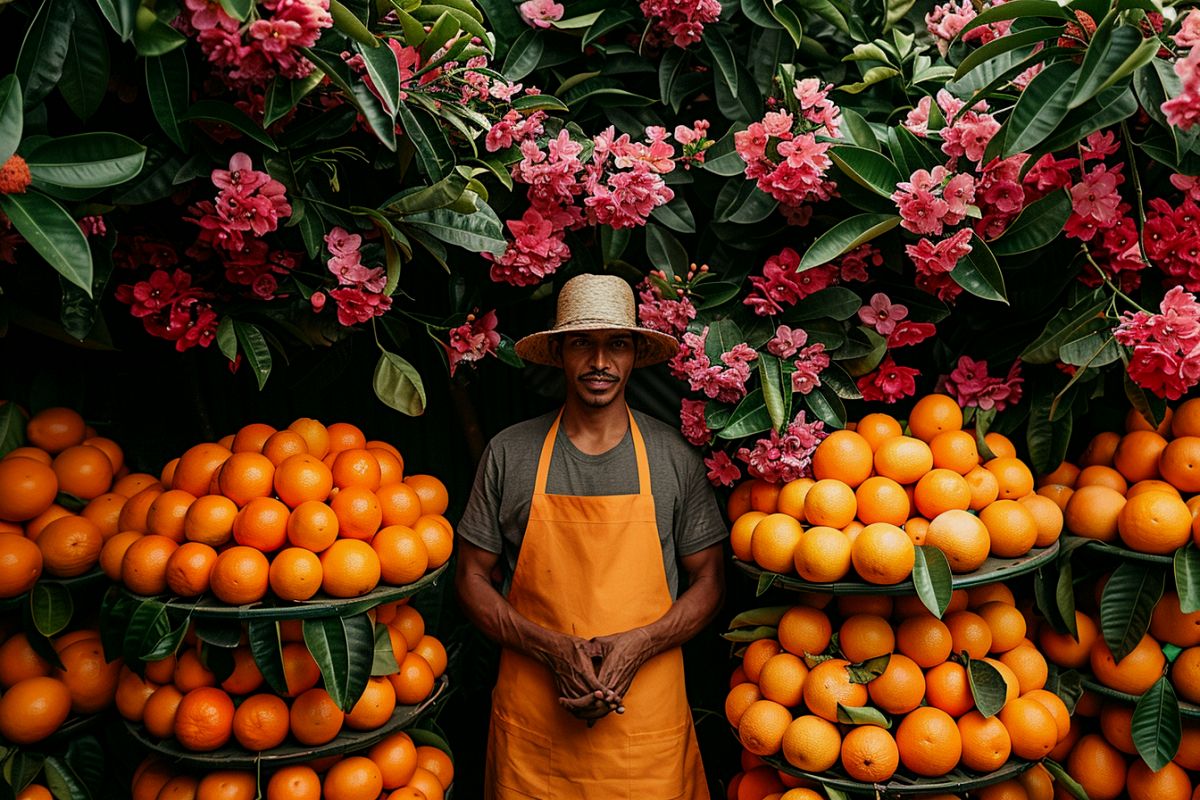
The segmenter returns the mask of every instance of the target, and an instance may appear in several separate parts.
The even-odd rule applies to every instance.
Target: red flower
[[[31,182],[31,173],[26,162],[21,156],[14,154],[0,167],[0,194],[11,194],[24,193]]]
[[[905,397],[912,396],[916,391],[915,378],[920,374],[918,369],[896,365],[889,353],[875,371],[858,378],[857,385],[865,400],[869,402],[879,402],[894,403]]]

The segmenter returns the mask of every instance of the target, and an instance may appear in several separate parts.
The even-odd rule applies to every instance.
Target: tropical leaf
[[[92,255],[85,236],[77,223],[58,203],[46,196],[35,192],[22,194],[0,194],[0,208],[23,237],[58,273],[91,297],[93,270]]]

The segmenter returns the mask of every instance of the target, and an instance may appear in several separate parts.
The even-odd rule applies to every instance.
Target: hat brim
[[[548,366],[561,366],[560,360],[554,357],[551,346],[554,337],[561,334],[582,331],[626,331],[640,335],[641,339],[634,367],[642,367],[666,361],[675,355],[678,350],[679,342],[675,337],[651,329],[634,326],[576,324],[569,324],[557,328],[528,335],[515,343],[515,353],[525,361]]]

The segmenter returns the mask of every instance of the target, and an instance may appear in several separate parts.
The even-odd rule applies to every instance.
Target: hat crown
[[[636,315],[636,304],[632,289],[626,281],[617,276],[584,274],[572,278],[563,285],[558,297],[554,329],[590,325],[600,328],[633,328],[637,326]]]

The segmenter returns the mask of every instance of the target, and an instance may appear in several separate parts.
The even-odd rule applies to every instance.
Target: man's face
[[[573,392],[586,405],[598,408],[607,406],[622,395],[636,357],[636,348],[633,334],[625,331],[582,331],[568,333],[561,339],[560,354],[569,392]]]

